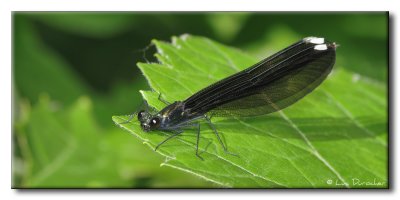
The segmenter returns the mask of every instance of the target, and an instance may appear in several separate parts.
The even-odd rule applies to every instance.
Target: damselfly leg
[[[161,93],[159,93],[158,100],[162,102],[167,105],[168,105],[172,104],[166,100],[163,98],[162,99]]]
[[[184,132],[181,130],[177,130],[175,131],[174,131],[172,135],[171,135],[167,138],[161,142],[156,146],[154,150],[157,151],[158,148],[163,144],[169,140],[177,136],[182,133]]]
[[[235,156],[239,156],[238,155],[228,151],[226,146],[224,144],[222,140],[219,135],[219,134],[214,125],[211,121],[210,118],[208,118],[205,114],[204,117],[207,122],[212,129],[216,136],[219,142],[223,148],[225,153]]]
[[[188,129],[187,128],[197,127],[197,134],[196,139],[197,137],[196,144],[196,156],[203,160],[203,159],[198,153],[199,144],[200,136],[200,123],[190,123],[192,124],[187,124],[179,126],[178,128],[172,129],[168,129],[165,131],[169,131],[174,133],[167,138],[161,142],[155,147],[155,151],[163,144],[169,140],[179,135],[184,132],[183,131],[182,128]]]

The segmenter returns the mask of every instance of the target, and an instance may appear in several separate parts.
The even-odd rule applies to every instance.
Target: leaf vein
[[[308,139],[304,133],[298,128],[296,124],[295,124],[285,115],[283,111],[279,111],[279,112],[284,119],[293,127],[304,140],[306,143],[311,149],[312,150],[314,155],[327,167],[344,183],[346,187],[349,187],[349,185],[340,174],[339,172],[335,170],[331,164],[320,155],[318,151],[312,144]]]

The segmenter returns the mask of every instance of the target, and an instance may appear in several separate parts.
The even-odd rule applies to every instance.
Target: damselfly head
[[[143,110],[139,112],[138,113],[138,120],[140,121],[142,129],[146,132],[159,128],[161,120],[160,119],[158,116],[153,116],[149,113]]]

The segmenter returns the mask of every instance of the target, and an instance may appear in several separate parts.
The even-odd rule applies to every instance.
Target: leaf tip
[[[187,33],[183,34],[179,37],[184,41],[186,41],[189,37],[190,39],[191,35]]]
[[[112,116],[112,120],[117,126],[121,126],[120,123],[123,122],[122,116]]]
[[[112,120],[115,122],[119,121],[117,120],[118,118],[118,116],[112,116]]]
[[[151,42],[151,44],[157,45],[158,42],[160,42],[156,39],[152,39]]]

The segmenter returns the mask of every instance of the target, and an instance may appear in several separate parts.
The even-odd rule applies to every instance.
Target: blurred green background
[[[142,99],[138,91],[149,89],[145,80],[136,66],[136,62],[145,62],[143,51],[152,39],[169,41],[171,37],[187,33],[206,37],[240,49],[252,55],[263,58],[306,36],[317,36],[324,37],[339,44],[337,61],[336,65],[368,77],[372,80],[386,83],[388,71],[388,14],[383,12],[367,13],[241,13],[231,12],[179,13],[85,12],[13,12],[13,164],[13,188],[46,187],[56,188],[99,187],[116,188],[179,187],[214,187],[215,185],[192,175],[171,168],[160,166],[164,158],[149,149],[128,133],[116,127],[111,120],[112,115],[131,114],[141,104]],[[146,51],[146,59],[151,62],[157,62],[153,56],[155,51],[153,47]]]

